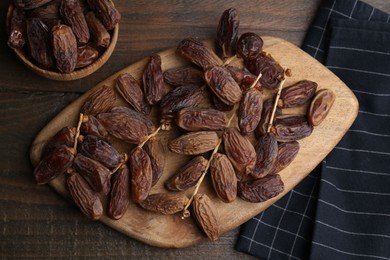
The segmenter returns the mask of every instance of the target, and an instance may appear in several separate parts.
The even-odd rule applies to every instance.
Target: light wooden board
[[[303,79],[313,80],[319,84],[318,89],[327,88],[333,90],[336,95],[336,100],[328,116],[321,125],[315,128],[312,135],[300,141],[301,148],[295,160],[285,169],[280,174],[285,185],[285,189],[283,193],[272,199],[262,203],[251,203],[245,202],[238,198],[233,202],[228,204],[221,202],[216,196],[212,188],[210,178],[207,175],[199,191],[209,195],[215,205],[222,234],[240,225],[267,208],[293,188],[319,164],[330,151],[334,148],[352,124],[357,115],[358,109],[358,103],[356,97],[344,83],[324,66],[296,46],[282,39],[264,36],[264,50],[269,53],[285,67],[292,69],[292,76],[286,79],[285,87]],[[191,218],[183,220],[180,214],[166,216],[148,212],[131,203],[126,213],[122,219],[115,221],[103,216],[101,221],[111,227],[129,236],[151,245],[160,247],[179,248],[193,245],[207,239]],[[89,93],[89,91],[56,116],[37,136],[32,145],[30,156],[34,166],[40,159],[42,148],[47,140],[63,127],[69,125],[76,125],[80,108]],[[174,154],[166,148],[167,161],[163,175],[158,184],[152,189],[152,193],[159,192],[167,192],[163,186],[163,182],[192,157]],[[174,48],[159,53],[162,59],[163,70],[188,64],[183,58],[176,54]],[[120,73],[130,73],[138,80],[148,59],[145,59],[132,65],[113,75],[96,86],[97,87],[103,84],[114,86],[114,80]],[[65,174],[54,180],[49,184],[64,197],[69,198],[69,194],[65,185]],[[168,141],[178,136],[178,131],[175,127],[172,131],[159,132],[159,135],[165,147]],[[133,146],[114,143],[118,150],[129,153]],[[152,113],[153,119],[158,123],[157,113]],[[265,90],[264,95],[269,97],[270,93]],[[124,103],[118,97],[118,105]],[[191,195],[192,188],[186,192]],[[300,112],[297,110],[287,112]]]

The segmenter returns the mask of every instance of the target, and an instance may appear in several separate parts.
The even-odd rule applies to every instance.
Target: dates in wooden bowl
[[[37,0],[31,1],[16,1],[8,7],[7,18],[8,44],[14,51],[17,57],[30,69],[39,75],[53,80],[68,81],[83,78],[93,73],[105,64],[115,49],[118,37],[120,15],[111,0],[100,1],[58,0],[41,1]],[[104,17],[98,9],[100,8],[107,10],[112,9],[111,17]]]

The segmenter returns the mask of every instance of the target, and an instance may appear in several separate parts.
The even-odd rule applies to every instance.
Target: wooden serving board
[[[358,109],[358,103],[356,98],[349,88],[336,76],[320,63],[294,45],[282,39],[264,36],[264,50],[272,55],[282,66],[292,69],[292,76],[286,79],[285,87],[300,80],[307,79],[317,82],[319,86],[318,89],[327,88],[333,90],[336,95],[336,100],[328,116],[319,126],[314,128],[312,135],[300,141],[301,148],[295,160],[285,169],[280,174],[285,185],[285,189],[283,193],[272,199],[262,203],[253,203],[245,202],[238,198],[234,202],[227,204],[219,200],[212,189],[211,181],[207,175],[199,192],[207,193],[214,203],[218,216],[221,233],[226,232],[242,224],[271,205],[292,189],[320,163],[324,158],[336,145],[352,124],[357,115]],[[104,216],[100,220],[111,227],[129,236],[154,246],[169,248],[179,248],[193,245],[207,239],[191,218],[181,219],[181,214],[171,215],[166,216],[149,212],[142,209],[134,203],[130,203],[128,210],[122,219],[116,221]],[[42,148],[47,140],[64,126],[77,124],[80,108],[92,89],[61,112],[38,134],[31,147],[31,160],[34,166],[40,160]],[[166,155],[167,160],[163,176],[156,186],[152,188],[152,193],[159,192],[167,192],[163,186],[164,182],[192,157],[180,155],[170,152],[166,147]],[[138,81],[148,59],[144,59],[122,70],[100,83],[96,88],[104,84],[114,87],[114,81],[120,73],[131,73]],[[184,65],[189,63],[178,55],[174,48],[159,53],[162,59],[163,70]],[[66,173],[54,180],[49,185],[66,198],[70,198],[65,183]],[[170,131],[160,132],[158,135],[167,148],[168,141],[180,135],[178,129],[174,128]],[[129,145],[118,144],[117,148],[122,152],[129,152],[133,147]],[[158,119],[156,113],[151,114],[157,125]],[[123,101],[118,97],[118,105],[124,105]],[[188,189],[187,194],[191,194],[194,189]],[[299,110],[286,112],[299,112]],[[102,198],[105,204],[106,198]]]

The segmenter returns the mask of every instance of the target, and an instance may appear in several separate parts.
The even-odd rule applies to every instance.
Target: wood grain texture
[[[262,203],[250,203],[237,199],[231,203],[227,204],[219,200],[212,188],[208,175],[199,191],[208,194],[216,210],[221,234],[232,230],[267,208],[296,185],[317,166],[339,141],[352,124],[357,115],[358,105],[356,97],[344,83],[324,66],[296,46],[284,40],[274,37],[264,36],[264,51],[268,52],[285,67],[292,69],[292,76],[287,78],[285,84],[287,86],[304,79],[315,81],[319,85],[318,89],[330,89],[336,94],[336,100],[329,114],[322,124],[315,128],[312,134],[307,138],[300,140],[300,151],[292,164],[280,173],[285,186],[284,192],[277,197]],[[180,214],[166,215],[151,213],[142,209],[134,203],[131,203],[125,215],[121,219],[116,221],[104,216],[101,221],[111,227],[129,236],[154,246],[166,248],[178,248],[187,247],[205,241],[205,236],[197,227],[192,218],[182,220]],[[104,85],[114,87],[116,78],[123,73],[129,73],[139,82],[142,77],[142,73],[149,58],[145,58],[113,75],[82,96],[65,109],[57,116],[38,134],[31,147],[31,159],[34,165],[38,163],[41,157],[42,148],[48,139],[65,126],[76,126],[80,110],[90,93]],[[164,186],[164,182],[192,157],[174,154],[166,149],[166,161],[163,175],[150,193],[167,192]],[[182,66],[188,62],[182,57],[176,53],[176,48],[160,52],[163,71],[168,69]],[[50,185],[64,197],[69,197],[69,193],[65,185],[66,173],[49,183]],[[180,135],[177,130],[159,132],[159,136],[164,146],[168,148],[168,142]],[[112,144],[121,152],[129,153],[134,147],[120,142]],[[303,108],[290,109],[285,113],[305,113]],[[239,58],[229,64],[242,66],[242,62]],[[158,114],[152,113],[153,121],[158,122],[159,118]],[[263,97],[270,96],[273,92],[264,90]],[[121,100],[117,100],[116,105],[127,105]],[[188,189],[186,194],[190,196],[193,189]],[[209,41],[208,45],[213,46],[214,41]],[[237,121],[233,122],[232,126],[236,126]]]
[[[159,259],[163,258],[174,259],[256,259],[234,250],[239,227],[225,234],[217,241],[202,243],[185,249],[159,249],[127,237],[99,222],[92,222],[83,217],[77,208],[64,199],[48,186],[38,186],[34,184],[32,176],[32,167],[29,160],[29,148],[36,134],[59,112],[83,93],[111,75],[152,53],[173,47],[184,37],[191,36],[206,39],[214,36],[216,23],[223,9],[233,6],[239,7],[242,30],[252,30],[259,33],[283,38],[299,46],[302,42],[306,31],[321,0],[306,1],[302,0],[287,1],[271,0],[254,1],[250,6],[247,1],[145,1],[119,0],[115,1],[122,14],[122,18],[117,46],[109,61],[95,73],[83,79],[72,82],[57,82],[40,77],[26,68],[16,57],[6,43],[5,17],[7,8],[11,0],[0,1],[0,50],[0,144],[0,259],[41,258],[80,258]],[[390,2],[386,0],[364,0],[368,3],[390,13]],[[172,13],[169,20],[165,19],[168,12]]]

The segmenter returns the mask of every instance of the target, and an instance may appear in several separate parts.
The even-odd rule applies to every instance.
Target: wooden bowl
[[[40,68],[32,61],[26,53],[25,48],[19,50],[14,48],[14,51],[19,59],[30,69],[39,75],[50,79],[62,81],[69,81],[83,78],[93,73],[106,63],[109,58],[113,52],[115,48],[117,42],[119,29],[119,24],[117,24],[114,29],[110,32],[111,38],[110,44],[104,52],[100,55],[98,59],[91,64],[83,68],[77,69],[70,73],[62,73],[58,71],[54,70],[49,70]],[[11,3],[8,9],[6,23],[7,29],[8,31],[10,20],[14,7]]]

